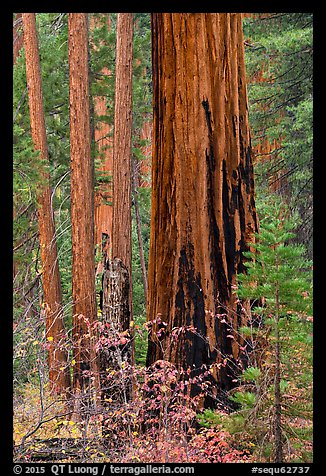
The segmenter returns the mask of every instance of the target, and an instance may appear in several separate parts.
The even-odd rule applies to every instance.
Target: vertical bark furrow
[[[87,14],[79,13],[70,13],[68,17],[68,48],[69,52],[70,130],[71,181],[72,257],[72,279],[73,323],[74,359],[76,363],[74,367],[74,387],[76,391],[87,390],[89,383],[89,370],[97,372],[97,364],[94,349],[95,344],[90,335],[90,327],[96,318],[95,271],[94,246],[94,223],[93,166],[91,154],[91,137],[89,91],[88,56],[88,21]]]
[[[173,361],[180,367],[200,368],[203,364],[230,362],[225,368],[216,366],[212,374],[218,387],[226,389],[230,388],[238,355],[236,305],[232,290],[241,261],[241,254],[257,225],[253,199],[253,186],[251,158],[246,156],[250,141],[247,120],[246,98],[241,27],[241,14],[159,14],[153,13],[152,26],[154,115],[153,126],[152,202],[151,235],[148,280],[148,319],[153,320],[159,315],[167,324],[167,331],[162,335],[158,346],[154,345],[157,323],[153,325],[149,341],[148,364],[162,358]],[[172,346],[170,333],[173,327],[193,325],[202,336],[188,333]],[[226,313],[227,325],[219,322],[216,313]],[[226,336],[232,332],[234,342]]]

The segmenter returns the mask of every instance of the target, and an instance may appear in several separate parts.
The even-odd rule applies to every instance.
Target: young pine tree
[[[306,252],[303,246],[293,244],[294,231],[297,227],[296,219],[290,218],[287,208],[279,203],[266,205],[260,215],[260,233],[256,235],[256,240],[251,252],[245,252],[247,273],[238,275],[238,288],[234,293],[242,300],[249,300],[252,304],[251,316],[247,316],[248,326],[238,329],[244,340],[242,348],[249,362],[247,368],[239,378],[240,384],[236,391],[231,391],[230,399],[237,404],[237,410],[228,415],[208,410],[198,417],[200,424],[207,427],[221,425],[234,436],[236,447],[251,450],[257,462],[274,461],[311,462],[312,410],[312,351],[311,282],[310,263],[304,257]]]
[[[245,256],[249,259],[246,265],[247,273],[239,276],[238,297],[260,301],[261,306],[255,308],[255,315],[259,314],[260,328],[267,338],[267,344],[273,348],[269,354],[273,356],[271,362],[263,362],[264,372],[273,369],[273,383],[271,387],[273,412],[272,425],[273,444],[274,448],[273,455],[274,462],[282,462],[284,458],[284,446],[282,388],[287,386],[284,376],[286,369],[284,365],[288,355],[296,346],[296,340],[302,332],[302,325],[307,322],[307,317],[310,312],[311,300],[309,296],[311,289],[310,263],[304,258],[305,248],[301,245],[290,244],[296,234],[292,231],[297,227],[296,218],[290,218],[287,208],[283,205],[275,203],[265,208],[265,216],[261,221],[261,227],[256,243],[252,245],[254,251],[246,252]],[[235,400],[239,399],[240,393],[235,395]],[[259,333],[256,328],[255,334],[257,338]],[[246,328],[251,334],[253,329]]]

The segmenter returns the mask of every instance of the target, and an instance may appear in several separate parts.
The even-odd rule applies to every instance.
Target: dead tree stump
[[[110,406],[125,404],[129,401],[131,394],[131,387],[132,383],[131,376],[131,337],[129,333],[130,317],[129,299],[130,285],[129,273],[126,267],[118,257],[112,260],[108,260],[104,271],[102,283],[103,297],[102,305],[103,321],[103,328],[100,339],[101,350],[100,354],[102,399],[103,407],[107,407],[107,403],[110,402]]]

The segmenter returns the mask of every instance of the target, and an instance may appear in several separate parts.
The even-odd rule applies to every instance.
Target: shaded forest
[[[313,177],[312,84],[313,78],[312,13],[14,13],[13,18],[13,278],[14,462],[211,463],[312,463],[312,437],[312,297]]]

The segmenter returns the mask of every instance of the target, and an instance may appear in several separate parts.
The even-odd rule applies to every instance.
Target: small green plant
[[[200,425],[206,428],[210,428],[215,427],[219,425],[223,422],[223,416],[219,413],[217,412],[212,409],[205,409],[202,413],[197,415],[197,419]]]
[[[234,401],[236,403],[240,404],[242,408],[253,408],[256,402],[256,396],[254,393],[250,392],[236,392],[232,397],[231,395],[230,400]]]
[[[257,367],[248,367],[243,373],[241,376],[241,380],[247,382],[254,381],[252,382],[257,382],[258,380],[261,376],[261,370]]]
[[[305,250],[303,246],[290,243],[296,235],[292,232],[297,227],[296,218],[289,217],[289,212],[285,205],[275,202],[265,206],[264,215],[261,220],[260,233],[256,235],[255,242],[251,244],[252,250],[245,253],[247,273],[239,275],[238,297],[242,299],[248,299],[261,305],[254,308],[250,327],[242,328],[242,335],[250,340],[263,338],[265,349],[260,355],[260,367],[249,367],[242,375],[241,381],[255,383],[256,394],[243,389],[230,398],[240,404],[242,410],[253,409],[247,416],[258,418],[259,412],[265,407],[267,402],[272,406],[269,420],[269,438],[265,439],[273,441],[274,450],[271,456],[275,462],[282,462],[284,458],[284,445],[288,438],[284,431],[284,411],[288,408],[283,397],[289,389],[289,383],[286,378],[290,369],[284,364],[289,361],[289,354],[302,340],[302,323],[308,321],[311,308],[311,263],[304,258]],[[252,323],[256,318],[256,326]]]

